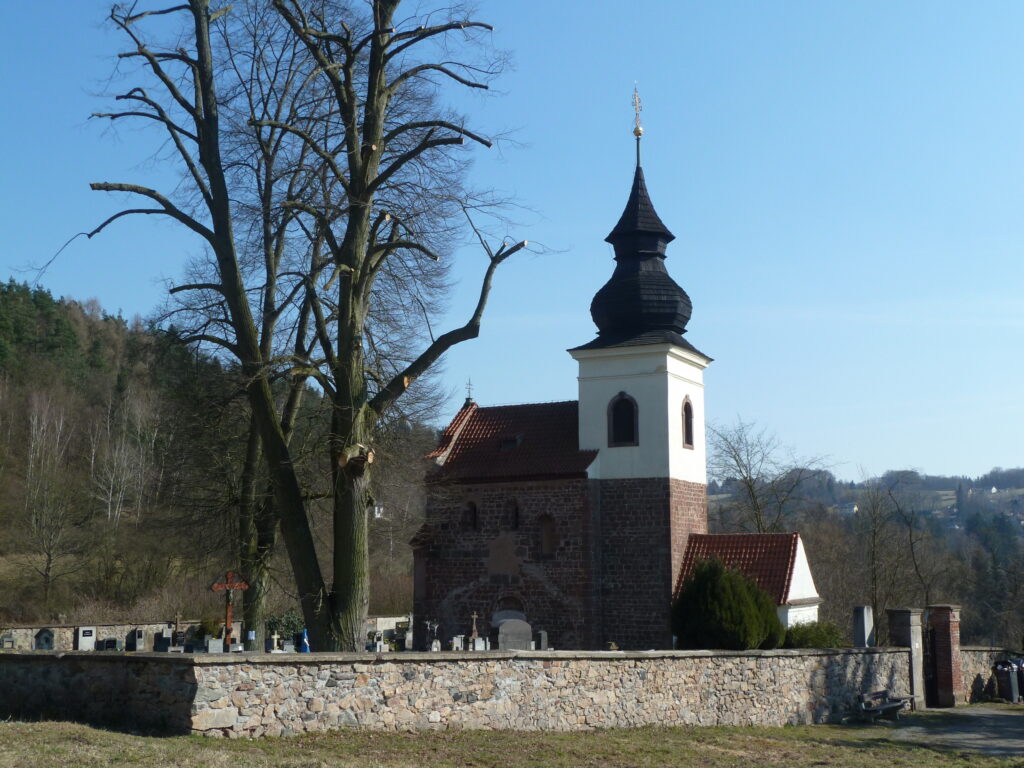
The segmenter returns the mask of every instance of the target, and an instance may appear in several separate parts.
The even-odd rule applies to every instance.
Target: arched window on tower
[[[636,401],[625,392],[621,392],[610,401],[608,408],[608,447],[627,446],[638,446],[638,411]]]
[[[694,445],[693,407],[688,397],[684,400],[683,411],[683,440],[684,448],[693,449]]]

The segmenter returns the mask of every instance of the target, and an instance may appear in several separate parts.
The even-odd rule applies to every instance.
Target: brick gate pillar
[[[927,607],[928,615],[928,626],[932,634],[932,651],[935,676],[937,705],[941,707],[953,707],[966,701],[961,666],[960,641],[960,607],[952,605],[933,605]]]
[[[923,668],[922,613],[921,609],[903,608],[887,609],[890,643],[895,646],[910,648],[910,689],[913,699],[913,709],[917,711],[925,708],[925,694]]]

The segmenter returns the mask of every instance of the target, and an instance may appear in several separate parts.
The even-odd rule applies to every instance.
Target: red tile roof
[[[691,574],[695,564],[702,560],[717,558],[727,567],[739,570],[751,578],[770,595],[778,606],[787,602],[796,556],[799,534],[795,532],[781,533],[743,534],[696,534],[689,537],[677,586],[677,591]]]
[[[427,457],[434,459],[441,467],[434,479],[481,482],[576,477],[585,477],[587,468],[597,455],[597,450],[581,451],[578,446],[578,403],[574,401],[487,407],[480,407],[468,400],[443,433],[438,447]]]

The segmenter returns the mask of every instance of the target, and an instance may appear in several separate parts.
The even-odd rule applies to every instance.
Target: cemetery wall
[[[194,665],[181,654],[142,654],[79,652],[32,651],[0,653],[0,717],[39,718],[85,722],[112,727],[148,730],[166,733],[185,733],[189,731],[196,690]]]
[[[857,693],[886,687],[897,695],[909,695],[909,653],[907,649],[867,649],[725,652],[693,651],[634,652],[516,652],[286,655],[278,654],[187,655],[143,654],[0,654],[0,715],[43,716],[107,723],[121,715],[131,727],[235,737],[254,737],[353,727],[388,730],[469,729],[567,730],[654,725],[777,725],[837,721],[850,712]]]
[[[54,651],[73,651],[75,631],[79,625],[36,625],[16,627],[0,627],[0,638],[10,638],[13,642],[11,649],[21,651],[34,649],[36,636],[41,630],[50,629],[53,633]],[[173,626],[173,622],[150,622],[152,623],[122,624],[104,624],[94,625],[97,639],[115,638],[124,641],[132,630],[141,629],[145,632],[146,647],[151,649],[154,635]],[[198,625],[197,621],[184,621],[179,625],[182,630],[189,630]]]
[[[989,700],[997,695],[996,681],[991,667],[998,661],[1005,660],[1011,655],[1004,649],[993,647],[964,647],[960,649],[963,686],[968,702],[975,702]]]

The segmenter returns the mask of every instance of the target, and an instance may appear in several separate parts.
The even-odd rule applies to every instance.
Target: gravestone
[[[221,653],[225,652],[224,645],[224,639],[220,638],[208,637],[206,644],[206,651],[209,653]]]
[[[37,632],[34,638],[33,646],[35,650],[54,650],[54,634],[52,630],[45,628]]]
[[[546,630],[539,630],[535,636],[535,650],[548,650],[548,636]]]
[[[461,651],[465,650],[465,639],[464,635],[455,635],[451,641],[452,651]]]
[[[511,619],[501,623],[498,629],[498,647],[502,650],[530,650],[533,639],[533,631],[531,625],[520,619]]]
[[[295,645],[294,641],[290,640],[284,640],[282,644],[282,651],[285,653],[295,653]]]
[[[145,632],[141,629],[133,629],[128,632],[125,641],[125,649],[128,651],[146,651]]]
[[[95,627],[86,627],[77,627],[75,633],[75,649],[81,651],[91,651],[96,650],[97,646],[96,633]]]
[[[156,652],[170,652],[172,637],[169,635],[162,632],[154,636],[154,645],[153,650]]]
[[[489,642],[488,638],[481,637],[473,638],[472,650],[477,651],[484,651],[489,650]]]
[[[853,647],[857,648],[870,647],[874,646],[876,641],[873,615],[871,606],[855,606],[853,610]]]
[[[439,639],[435,638],[431,643],[430,650],[432,652],[441,652],[441,643]]]

